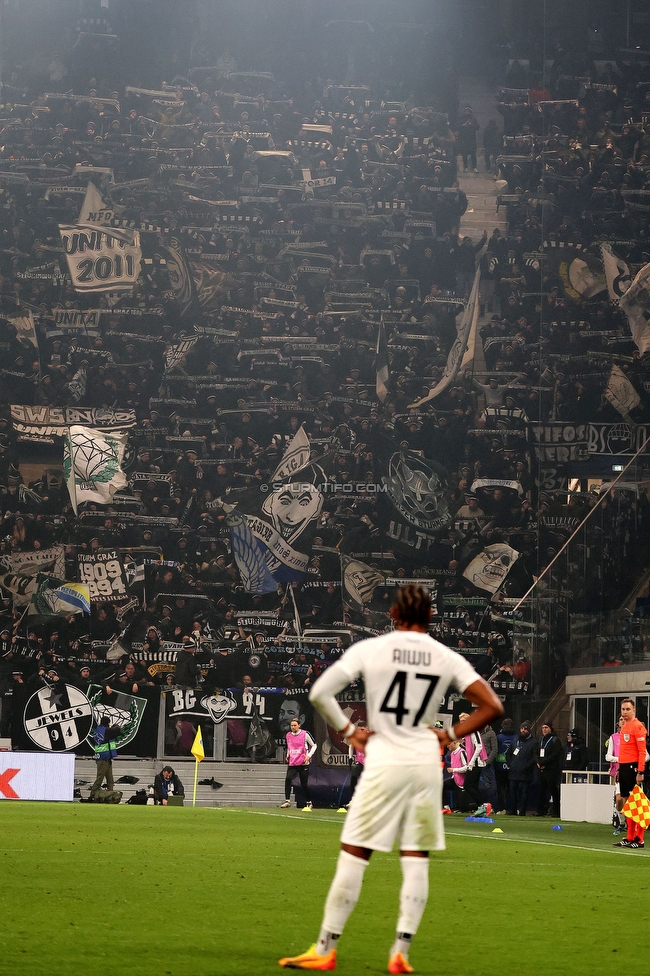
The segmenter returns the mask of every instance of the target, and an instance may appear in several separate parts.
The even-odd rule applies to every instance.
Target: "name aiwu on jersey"
[[[396,663],[429,667],[431,663],[431,656],[430,652],[424,651],[418,651],[408,648],[394,648],[393,653],[393,662]]]

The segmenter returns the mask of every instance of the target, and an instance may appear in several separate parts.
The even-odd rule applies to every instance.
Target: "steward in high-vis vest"
[[[90,789],[90,795],[92,800],[104,799],[104,792],[102,786],[105,779],[108,792],[115,793],[112,766],[112,759],[117,757],[117,748],[114,740],[119,732],[119,728],[110,726],[106,720],[96,727],[91,737],[97,763],[97,775]]]

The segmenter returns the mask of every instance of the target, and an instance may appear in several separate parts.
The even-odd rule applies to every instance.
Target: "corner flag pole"
[[[192,754],[195,758],[195,769],[194,776],[193,797],[192,806],[196,806],[196,799],[197,783],[199,763],[205,758],[201,728],[199,724],[191,751]]]

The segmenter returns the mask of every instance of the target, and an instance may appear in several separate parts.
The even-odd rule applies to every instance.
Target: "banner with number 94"
[[[114,602],[120,602],[128,599],[124,570],[119,554],[116,550],[98,550],[94,553],[86,554],[82,553],[78,554],[79,576],[80,582],[86,583],[89,588],[91,603]]]

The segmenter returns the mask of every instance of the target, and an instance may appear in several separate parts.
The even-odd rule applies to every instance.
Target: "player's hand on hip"
[[[375,733],[366,728],[355,728],[355,730],[347,737],[345,741],[358,751],[365,754],[365,750],[368,739]]]
[[[431,730],[437,737],[442,747],[445,748],[449,745],[455,740],[450,736],[447,729],[440,729],[429,726]]]

